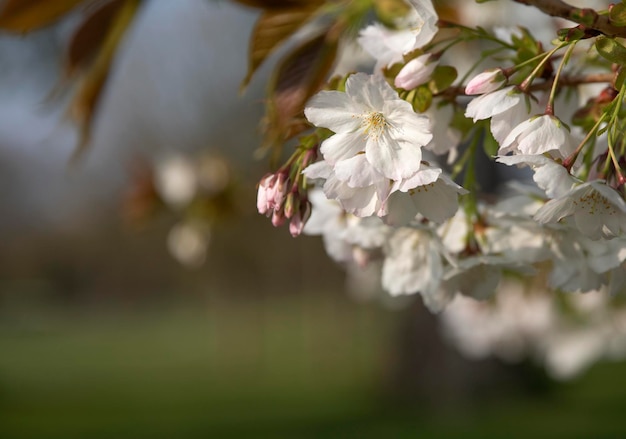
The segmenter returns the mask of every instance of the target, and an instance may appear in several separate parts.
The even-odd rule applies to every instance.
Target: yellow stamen
[[[388,125],[388,124],[383,114],[379,112],[370,112],[361,116],[362,118],[361,126],[364,130],[366,136],[377,140]]]

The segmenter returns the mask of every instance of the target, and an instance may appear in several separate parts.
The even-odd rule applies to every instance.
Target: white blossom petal
[[[486,119],[503,112],[518,104],[522,100],[523,96],[521,92],[514,86],[509,86],[491,93],[485,94],[473,99],[468,105],[466,109],[465,116],[473,119],[474,121]]]
[[[350,158],[363,151],[365,144],[363,134],[359,132],[351,132],[347,133],[338,133],[323,141],[321,145],[320,150],[324,158],[329,164],[333,165],[342,160]]]
[[[354,116],[364,110],[357,105],[353,101],[346,93],[335,91],[321,91],[310,99],[307,104],[304,111],[307,120],[316,126],[327,128],[337,133],[353,132],[359,128],[360,120]]]

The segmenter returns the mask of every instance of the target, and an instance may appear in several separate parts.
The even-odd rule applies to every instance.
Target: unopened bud
[[[260,214],[265,214],[272,208],[273,198],[273,187],[276,181],[276,174],[269,174],[262,178],[260,182],[258,187],[257,200],[257,208]]]
[[[464,92],[468,95],[473,95],[489,93],[502,87],[506,83],[507,79],[501,68],[486,71],[479,74],[469,81]]]
[[[278,209],[280,210],[274,210],[271,221],[274,227],[278,227],[284,224],[286,220],[283,210]]]
[[[289,226],[289,230],[292,236],[295,237],[299,236],[302,233],[303,229],[311,215],[311,203],[307,200],[305,200],[300,203],[299,208],[297,212],[293,217],[290,222]]]
[[[287,194],[288,178],[287,174],[283,172],[277,173],[277,178],[276,183],[274,187],[273,199],[273,203],[274,209],[281,209],[285,200]]]
[[[295,195],[292,191],[287,196],[285,200],[284,209],[284,214],[286,218],[292,218],[296,210]]]
[[[361,247],[355,246],[352,250],[353,259],[356,263],[358,267],[362,269],[366,267],[370,261],[371,257],[370,252],[369,252]]]
[[[428,54],[424,54],[408,62],[400,71],[396,77],[394,83],[395,86],[407,90],[411,90],[429,81],[433,72],[438,65],[438,61],[430,59],[432,55]]]

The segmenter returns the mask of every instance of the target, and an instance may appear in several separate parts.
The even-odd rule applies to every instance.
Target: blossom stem
[[[542,52],[542,53],[526,60],[507,69],[506,68],[506,72],[510,75],[514,73],[527,65],[531,64],[545,57],[545,52]]]
[[[445,38],[432,42],[421,49],[424,53],[433,53],[435,50],[435,48],[445,43],[454,42],[455,45],[457,41],[458,42],[463,42],[467,40],[461,38],[457,35],[451,37]],[[449,43],[445,48],[440,50],[445,50],[450,47]]]
[[[440,19],[438,23],[440,28],[454,28],[470,33],[472,36],[472,38],[465,38],[462,40],[468,41],[474,39],[480,39],[494,42],[506,48],[513,50],[518,50],[515,46],[488,33],[482,29],[476,29],[469,27],[456,23],[445,20]]]
[[[626,181],[618,159],[615,153],[615,142],[616,138],[622,141],[621,136],[622,134],[618,123],[620,119],[619,115],[626,92],[626,84],[622,84],[618,95],[612,103],[613,107],[613,111],[609,123],[610,127],[607,138],[608,144],[608,152],[615,171],[618,177],[618,186],[622,186]]]
[[[525,93],[532,83],[532,82],[539,73],[544,66],[556,52],[562,48],[571,43],[563,42],[545,54],[545,56],[522,83],[519,88]]]
[[[460,84],[464,84],[473,72],[484,60],[493,55],[507,48],[503,47],[500,47],[490,50],[482,52],[481,56],[467,71],[464,75],[459,82]],[[465,89],[465,87],[462,88]]]
[[[560,63],[554,78],[548,101],[546,108],[545,114],[554,115],[554,102],[556,95],[557,87],[564,67],[568,62],[573,51],[576,45],[574,41],[568,48],[565,54]]]
[[[466,216],[470,222],[470,229],[472,229],[471,225],[473,224],[475,219],[478,215],[478,209],[476,195],[476,178],[475,161],[477,148],[479,141],[481,138],[479,130],[487,129],[485,128],[480,128],[476,130],[466,153],[467,154],[467,163],[465,167],[465,175],[463,181],[463,187],[467,189],[469,193],[463,196]]]
[[[597,131],[604,120],[607,113],[603,113],[585,137],[577,147],[575,151],[563,161],[563,165],[569,172],[573,165],[583,148],[592,137]]]
[[[614,151],[614,147],[611,141],[609,144],[608,151],[609,149],[609,154],[613,163],[613,165],[618,177],[618,186],[620,186],[624,184],[626,180],[625,179],[623,175],[623,173],[616,156]]]

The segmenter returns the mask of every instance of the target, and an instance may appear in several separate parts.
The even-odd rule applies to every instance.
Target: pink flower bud
[[[507,79],[502,70],[498,68],[499,69],[489,70],[479,74],[469,81],[464,92],[468,95],[473,95],[489,93],[498,89],[506,83]]]
[[[274,209],[281,209],[285,200],[287,194],[288,184],[288,176],[285,172],[281,172],[277,174],[277,180],[274,186],[274,190],[272,200]]]
[[[294,193],[290,192],[287,196],[284,205],[284,213],[286,217],[287,218],[291,218],[296,212],[296,198]]]
[[[431,54],[424,54],[408,62],[400,71],[396,77],[394,83],[396,87],[405,89],[406,90],[411,90],[429,81],[433,72],[439,61],[429,61]]]
[[[273,197],[273,187],[275,184],[276,178],[276,174],[269,174],[261,179],[258,187],[257,200],[257,208],[260,214],[266,214],[272,207],[271,201]]]
[[[292,236],[295,237],[299,236],[311,215],[311,204],[308,200],[301,202],[299,210],[296,213],[291,220],[289,226],[289,230]]]
[[[284,213],[282,210],[274,210],[271,221],[274,227],[278,227],[284,224],[286,220],[286,216],[285,218]]]
[[[367,266],[371,259],[371,255],[369,251],[360,247],[355,246],[352,251],[353,260],[356,262],[357,266],[363,269]]]

